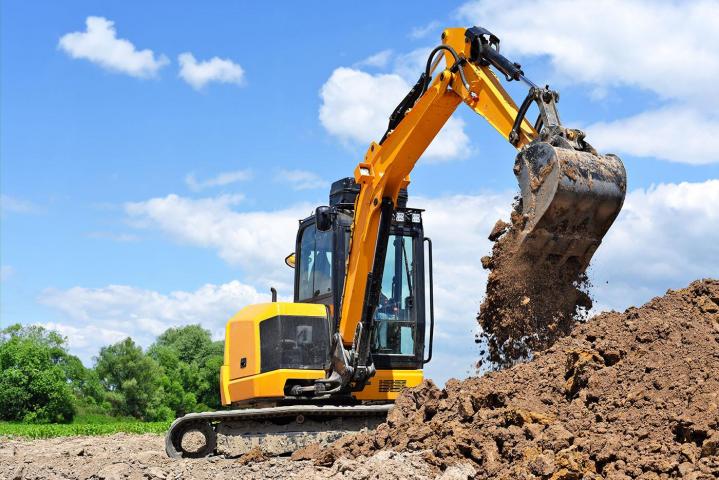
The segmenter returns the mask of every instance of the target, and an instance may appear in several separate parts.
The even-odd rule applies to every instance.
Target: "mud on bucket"
[[[555,264],[574,263],[582,269],[586,268],[592,256],[621,209],[626,191],[626,172],[620,159],[614,155],[596,155],[588,144],[587,151],[578,151],[568,146],[554,146],[549,143],[536,141],[525,148],[517,155],[514,168],[521,190],[521,210],[519,242],[520,255],[525,255],[537,262],[547,261]]]

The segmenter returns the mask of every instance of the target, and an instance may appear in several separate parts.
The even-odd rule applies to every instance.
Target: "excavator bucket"
[[[593,255],[621,209],[626,194],[626,173],[621,161],[616,155],[598,155],[587,143],[582,151],[576,149],[564,139],[555,137],[552,142],[536,141],[524,148],[517,156],[514,169],[521,189],[520,217],[515,218],[515,226],[520,226],[518,255],[525,255],[535,262],[548,262],[559,265],[570,262],[582,271],[587,267]]]

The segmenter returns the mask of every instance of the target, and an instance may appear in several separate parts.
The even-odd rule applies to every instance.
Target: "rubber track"
[[[199,421],[212,424],[226,422],[234,422],[247,420],[260,421],[276,418],[301,415],[306,416],[347,417],[354,417],[386,415],[392,408],[393,404],[375,405],[333,406],[298,405],[262,408],[207,412],[191,413],[177,419],[172,423],[165,437],[166,452],[170,458],[181,458],[181,453],[175,449],[172,439],[182,426]]]

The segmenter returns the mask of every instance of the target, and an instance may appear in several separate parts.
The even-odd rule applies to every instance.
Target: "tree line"
[[[219,384],[219,371],[223,361],[223,341],[213,341],[209,331],[197,325],[169,329],[162,333],[150,347],[144,350],[129,337],[117,343],[102,347],[91,368],[85,367],[79,359],[68,352],[66,339],[57,332],[35,325],[24,326],[17,323],[0,331],[0,420],[34,423],[70,423],[80,413],[88,415],[133,418],[145,421],[159,421],[170,420],[189,412],[220,409]]]

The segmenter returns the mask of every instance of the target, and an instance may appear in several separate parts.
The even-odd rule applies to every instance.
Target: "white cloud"
[[[555,69],[569,80],[609,86],[629,85],[652,91],[663,97],[693,99],[700,105],[716,100],[705,95],[713,91],[719,66],[719,32],[715,21],[719,16],[719,3],[715,1],[673,2],[656,2],[649,0],[611,0],[599,2],[564,0],[515,1],[509,4],[500,0],[484,0],[466,3],[459,11],[460,17],[468,23],[485,26],[500,37],[503,51],[510,55],[533,56],[548,56]]]
[[[142,78],[155,76],[160,69],[170,62],[164,55],[156,56],[151,49],[137,50],[129,40],[117,38],[114,22],[102,17],[89,16],[86,20],[86,31],[69,33],[61,37],[58,46],[74,59],[85,59],[97,64],[106,69]]]
[[[66,290],[48,289],[39,296],[39,302],[62,313],[65,317],[63,321],[48,323],[43,326],[57,330],[68,338],[71,350],[86,361],[96,354],[100,346],[116,342],[130,335],[145,347],[167,328],[190,324],[199,324],[210,330],[215,338],[222,338],[225,322],[245,305],[269,301],[269,293],[260,293],[253,287],[235,280],[222,285],[206,284],[194,291],[176,291],[166,294],[125,285],[110,285],[99,288],[74,287]]]
[[[719,15],[719,2],[709,0],[689,2],[655,2],[648,0],[612,0],[600,2],[561,0],[517,1],[510,4],[497,0],[470,1],[459,9],[459,17],[466,23],[486,26],[501,38],[503,51],[511,58],[526,57],[548,58],[562,82],[589,85],[592,99],[609,95],[609,89],[616,87],[631,87],[652,92],[666,103],[663,107],[630,117],[587,127],[588,138],[611,148],[634,155],[654,157],[677,162],[694,164],[719,162],[715,139],[705,133],[716,130],[719,118],[715,112],[719,105],[714,86],[716,74],[719,70],[719,33],[715,20]]]
[[[228,263],[239,266],[256,283],[269,286],[273,284],[282,290],[291,290],[292,274],[282,259],[294,249],[298,220],[312,213],[313,206],[307,204],[295,205],[282,210],[239,212],[231,209],[243,199],[239,195],[225,195],[212,198],[192,199],[172,194],[167,196],[124,205],[126,212],[136,227],[157,229],[181,243],[217,250],[219,256]]]
[[[194,173],[187,174],[185,178],[185,182],[192,191],[198,191],[212,187],[224,186],[235,183],[251,179],[254,176],[250,170],[238,170],[234,171],[226,172],[221,173],[214,177],[201,181],[197,180]]]
[[[384,74],[371,74],[352,68],[340,67],[335,70],[322,88],[320,94],[322,101],[319,115],[321,123],[328,132],[344,141],[352,144],[367,145],[372,141],[378,141],[386,129],[390,113],[409,91],[411,86],[403,77],[396,73]],[[423,158],[430,162],[439,162],[466,156],[469,151],[469,138],[464,131],[464,124],[460,118],[452,117],[446,124],[425,152]]]
[[[0,282],[5,282],[11,278],[15,273],[15,268],[9,265],[3,265],[1,266],[0,267]]]
[[[8,195],[2,194],[0,197],[0,213],[4,214],[9,213],[19,213],[23,214],[30,213],[37,213],[39,210],[38,206],[31,202]]]
[[[424,38],[431,33],[438,33],[437,37],[439,41],[439,29],[441,25],[439,21],[433,20],[427,24],[419,27],[415,27],[410,31],[409,37],[413,39],[419,39]]]
[[[322,188],[328,187],[328,182],[315,173],[309,171],[294,169],[295,170],[281,169],[277,173],[275,180],[279,182],[286,183],[294,190],[304,190]]]
[[[244,71],[242,67],[228,59],[223,59],[218,57],[214,57],[209,60],[198,62],[190,52],[186,52],[179,55],[178,59],[181,68],[179,73],[180,77],[197,90],[203,89],[205,85],[211,82],[224,83],[239,85],[243,85],[244,75]]]
[[[719,211],[715,208],[719,201],[719,179],[696,183],[661,184],[647,189],[637,189],[628,194],[623,208],[614,226],[610,229],[593,262],[592,277],[596,283],[594,291],[599,307],[621,309],[631,305],[639,305],[653,296],[663,294],[667,288],[681,288],[692,280],[704,277],[716,277],[719,273]]]
[[[659,110],[647,111],[631,117],[609,122],[598,122],[587,127],[586,131],[591,132],[590,142],[600,150],[629,154],[642,157],[653,157],[670,161],[697,165],[715,163],[719,162],[719,137],[708,132],[719,132],[719,118],[708,118],[689,108],[666,108]]]
[[[382,68],[386,67],[391,59],[393,54],[392,50],[388,49],[374,54],[367,58],[355,64],[356,67],[369,67]]]

